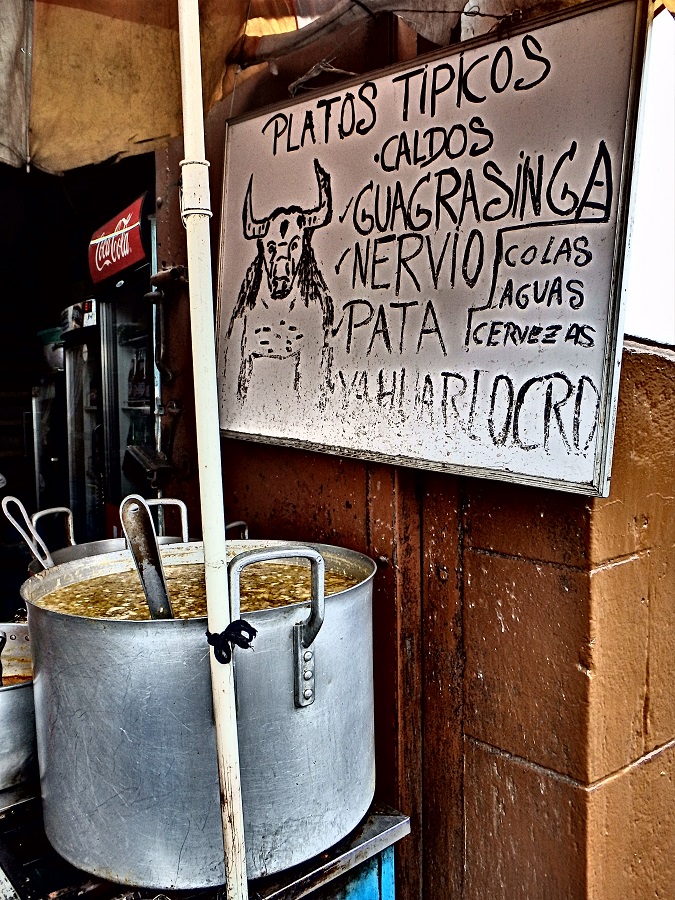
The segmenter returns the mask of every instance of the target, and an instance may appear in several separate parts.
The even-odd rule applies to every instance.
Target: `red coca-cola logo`
[[[141,211],[144,197],[141,197],[94,233],[89,243],[89,270],[94,283],[104,280],[145,259],[145,253],[141,238]]]

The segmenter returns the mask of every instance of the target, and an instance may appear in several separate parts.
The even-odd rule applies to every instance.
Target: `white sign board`
[[[622,2],[541,24],[504,39],[459,46],[447,55],[416,59],[414,63],[230,123],[227,133],[219,282],[218,343],[221,430],[230,435],[425,468],[493,477],[593,494],[606,491],[618,376],[619,294],[626,198],[626,148],[630,146],[636,3]]]

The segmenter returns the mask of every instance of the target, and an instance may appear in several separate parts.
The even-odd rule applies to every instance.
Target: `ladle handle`
[[[173,615],[163,570],[160,552],[150,510],[144,498],[139,495],[127,495],[120,505],[120,517],[125,536],[146,597],[152,619],[172,619]]]
[[[35,529],[22,502],[16,497],[9,495],[2,498],[2,508],[7,518],[14,526],[24,539],[35,558],[40,562],[45,569],[53,567],[54,562],[46,545]],[[24,522],[20,523],[8,510],[10,503],[14,503],[18,507]]]

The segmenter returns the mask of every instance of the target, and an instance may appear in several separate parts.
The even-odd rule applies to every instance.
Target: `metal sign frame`
[[[645,57],[646,35],[651,10],[647,0],[610,0],[610,2],[591,2],[546,17],[521,23],[500,35],[488,35],[417,58],[402,65],[398,65],[340,83],[333,91],[322,90],[304,94],[301,98],[272,106],[229,121],[225,136],[225,173],[223,186],[217,313],[218,377],[219,377],[221,433],[231,437],[421,468],[535,485],[595,496],[607,496],[610,482],[612,445],[614,437],[622,345],[624,303],[620,302],[624,257],[629,219],[629,202],[637,131],[638,100]],[[274,262],[265,257],[264,240],[278,253],[279,242],[284,239],[277,234],[273,241],[266,231],[277,226],[281,218],[289,221],[296,217],[302,226],[299,240],[312,240],[316,246],[329,230],[321,231],[327,224],[334,228],[353,212],[355,226],[358,228],[355,209],[360,195],[354,191],[349,202],[333,205],[335,190],[331,191],[331,174],[325,170],[330,167],[333,173],[339,172],[339,159],[329,158],[330,166],[324,162],[328,155],[328,119],[331,111],[331,97],[341,94],[363,99],[362,110],[372,109],[377,93],[369,92],[363,86],[374,85],[391,90],[394,82],[405,87],[405,104],[413,97],[413,77],[424,79],[424,101],[420,92],[420,107],[434,98],[425,85],[428,73],[430,84],[433,72],[434,88],[436,87],[436,72],[444,69],[458,73],[458,82],[464,77],[464,88],[468,92],[470,71],[481,60],[489,59],[484,53],[480,58],[477,54],[485,48],[492,49],[495,62],[491,71],[495,93],[505,90],[503,83],[519,84],[513,71],[513,54],[501,49],[518,38],[528,61],[544,67],[546,53],[536,37],[551,27],[577,20],[580,16],[599,14],[604,10],[612,10],[616,16],[629,16],[633,29],[632,40],[622,31],[619,36],[630,49],[629,70],[622,64],[628,81],[625,91],[615,102],[626,112],[622,127],[622,137],[616,139],[618,164],[614,172],[604,140],[599,141],[594,162],[590,168],[590,176],[581,199],[570,191],[573,189],[565,181],[562,198],[574,196],[579,208],[575,219],[547,222],[544,215],[541,219],[524,218],[526,182],[530,185],[530,194],[534,197],[536,179],[539,178],[539,195],[541,199],[541,178],[529,156],[526,158],[521,150],[518,179],[522,178],[522,204],[519,218],[516,215],[516,205],[520,203],[517,186],[515,200],[513,200],[513,216],[505,228],[496,228],[491,276],[489,257],[481,276],[486,285],[491,280],[489,299],[483,304],[469,303],[465,316],[464,349],[468,355],[487,340],[503,338],[505,348],[509,337],[514,345],[547,343],[545,339],[555,337],[562,327],[567,340],[583,347],[589,335],[595,332],[593,340],[585,346],[603,346],[603,358],[596,357],[598,387],[582,373],[575,382],[560,370],[544,376],[541,369],[533,369],[531,378],[521,382],[520,387],[509,376],[492,373],[491,405],[485,400],[482,416],[489,419],[506,396],[506,412],[496,426],[492,421],[487,421],[495,450],[491,446],[483,463],[475,436],[467,432],[466,421],[462,426],[464,433],[459,435],[467,447],[446,458],[428,448],[436,436],[432,420],[421,426],[418,418],[419,434],[415,434],[416,444],[411,452],[410,429],[403,413],[399,413],[399,437],[403,434],[408,442],[403,449],[393,446],[381,446],[380,437],[375,429],[372,435],[365,434],[362,440],[357,439],[358,412],[344,404],[341,414],[338,410],[330,417],[330,391],[335,392],[341,386],[337,383],[336,369],[332,370],[332,386],[329,379],[323,382],[324,397],[306,416],[302,405],[295,409],[291,387],[286,394],[281,391],[274,367],[265,368],[266,377],[260,381],[260,407],[244,406],[255,360],[260,372],[264,367],[277,365],[270,360],[296,359],[295,378],[293,384],[297,393],[304,374],[299,369],[300,352],[295,353],[292,341],[316,325],[309,324],[306,313],[311,304],[305,295],[305,313],[298,299],[291,300],[290,309],[295,309],[287,318],[294,319],[295,324],[290,326],[282,316],[276,334],[268,335],[261,332],[274,332],[276,330],[255,317],[256,294],[251,292],[251,282],[257,279],[258,286],[268,278],[268,295],[261,305],[274,311],[275,296],[284,296],[284,275],[273,269]],[[536,341],[529,339],[535,335],[526,331],[527,338],[522,338],[523,328],[508,321],[512,329],[504,338],[498,327],[504,326],[504,321],[480,322],[480,313],[496,309],[500,290],[499,308],[506,305],[517,314],[513,294],[517,290],[504,276],[510,274],[506,267],[515,265],[515,253],[524,255],[528,252],[515,249],[508,236],[521,234],[525,228],[544,229],[553,225],[575,226],[591,223],[609,224],[603,241],[612,244],[610,252],[603,249],[606,271],[599,280],[604,286],[596,293],[606,300],[606,314],[603,312],[597,328],[566,323],[539,327]],[[334,294],[330,311],[333,337],[342,328],[341,337],[346,334],[346,352],[350,353],[350,343],[359,325],[357,323],[354,303],[367,303],[370,308],[370,332],[372,333],[368,355],[376,342],[391,353],[395,337],[392,329],[389,329],[382,308],[375,313],[375,301],[351,300],[342,305],[342,297]],[[444,372],[442,385],[447,440],[455,439],[447,429],[448,409],[457,413],[457,422],[460,418],[457,406],[462,404],[470,431],[472,418],[477,409],[476,398],[483,371],[479,362],[466,367],[473,369],[472,378],[464,377],[463,389],[452,393],[451,387],[456,385],[450,378],[460,378],[459,372]],[[514,454],[522,448],[528,450],[526,415],[518,422],[518,413],[525,408],[528,390],[538,392],[543,410],[544,447],[529,470],[527,465],[513,463]],[[302,159],[302,171],[287,173],[288,193],[304,199],[282,206],[281,203],[266,219],[261,213],[269,212],[275,196],[273,184],[267,173],[272,173],[284,153],[290,158],[292,151],[302,150],[292,159]],[[335,269],[336,274],[343,261],[350,254],[348,249],[341,256],[335,251],[329,265],[323,259],[323,270],[326,272],[325,280],[315,261],[301,273],[316,305],[324,304],[324,327],[327,318],[325,297],[321,294]],[[378,159],[379,153],[364,158],[364,163],[372,164],[372,158],[385,170],[385,152],[389,153],[389,161],[402,154],[404,163],[411,155],[418,166],[416,184],[421,186],[420,192],[434,179],[429,175],[419,178],[424,169],[422,151],[417,149],[417,130],[414,147],[412,139],[402,144],[380,143],[382,160]],[[417,353],[423,343],[438,339],[444,355],[447,352],[433,305],[430,309],[429,300],[420,326]],[[306,112],[302,133],[299,125],[293,139],[290,126],[293,112],[296,114],[296,122],[302,121],[302,111],[322,105],[328,116],[321,124],[326,126],[326,147],[323,147]],[[362,258],[357,262],[354,249],[353,269],[353,287],[359,273],[363,274],[367,265],[371,268],[371,287],[382,288],[385,285],[375,282],[377,265],[383,273],[382,260],[387,259],[385,249],[378,258],[377,240],[368,263]],[[478,156],[479,142],[487,140],[489,103],[486,107],[476,106],[470,112],[486,110],[482,119],[474,117],[470,120],[471,137]],[[575,259],[583,265],[591,256],[587,238],[565,237],[561,243],[577,251]],[[452,246],[452,234],[448,230],[440,257],[434,257],[430,244],[429,255],[435,288],[446,250]],[[408,281],[415,281],[415,273],[408,263],[413,259],[414,249],[408,256],[402,251],[399,237],[399,265],[397,279],[408,278]],[[568,279],[569,300],[572,310],[575,303],[584,303],[578,287],[583,282]],[[463,287],[471,289],[471,253],[465,249]],[[420,382],[418,370],[415,402],[424,410],[427,381]],[[258,148],[264,143],[269,148],[272,139],[274,152],[268,162],[254,160]],[[407,306],[418,304],[399,302],[388,304],[398,308],[403,307],[399,349],[403,352],[403,330],[406,321]],[[610,204],[601,212],[596,193],[601,184],[608,192]],[[562,167],[565,156],[573,160],[578,140],[568,141],[566,153],[559,154],[558,165]],[[328,339],[325,339],[322,358],[316,366],[330,365],[333,361]],[[450,192],[444,194],[439,181],[436,189],[436,232],[438,231],[439,195],[441,195],[440,207]],[[596,398],[591,427],[578,423],[592,415],[586,411],[590,396]],[[409,195],[407,214],[411,223],[409,230],[414,230],[413,216],[415,215],[413,198],[417,187]],[[238,379],[232,376],[232,364],[228,363],[228,351],[231,360],[241,353]],[[257,243],[260,258],[258,272],[248,265]],[[351,132],[360,127],[366,132],[367,119],[351,118]],[[552,297],[555,283],[547,281],[545,290],[550,290],[548,306],[555,306]],[[465,203],[470,209],[472,203],[471,190],[464,185]],[[337,373],[342,378],[342,388],[346,396],[348,386],[341,368]],[[395,293],[392,288],[387,296],[398,302],[398,279]],[[563,426],[563,416],[574,406],[574,419],[570,416]],[[554,439],[550,437],[558,425],[558,447],[554,448]],[[453,287],[456,267],[459,272],[461,263],[453,258]],[[300,421],[293,426],[285,424],[298,413]],[[239,133],[247,136],[248,143],[235,142]],[[496,172],[502,173],[496,164],[489,174],[498,181]],[[396,187],[388,202],[397,205]],[[535,100],[530,115],[540,112]],[[260,137],[250,142],[253,127]],[[380,384],[381,397],[391,393]],[[393,394],[396,394],[396,374],[393,375]],[[279,288],[277,295],[271,279],[277,277],[276,287]],[[403,373],[400,382],[400,394],[403,397]],[[549,351],[538,345],[537,354]],[[556,301],[559,306],[563,302],[558,291]],[[350,429],[351,438],[340,431],[343,425],[346,433]],[[441,390],[436,384],[436,404]],[[375,379],[376,362],[374,364],[371,385]],[[407,105],[402,120],[407,123]],[[407,134],[411,127],[409,124],[402,127]],[[509,457],[509,446],[517,445]],[[518,359],[513,363],[513,369],[518,370]],[[354,375],[353,390],[357,385],[357,376]],[[427,145],[427,151],[432,147],[432,137]],[[454,253],[459,237],[454,237]],[[431,124],[441,126],[440,118]],[[566,452],[573,459],[562,459]],[[434,385],[428,387],[433,398]],[[447,202],[441,213],[450,209]],[[527,80],[521,73],[520,84]],[[543,262],[546,254],[538,251]],[[372,154],[372,145],[364,149]],[[406,217],[398,200],[399,211]],[[459,233],[461,222],[453,231]],[[576,460],[583,460],[584,470]],[[304,146],[306,135],[309,153]],[[227,366],[230,366],[230,375],[226,377]],[[538,282],[534,282],[535,299]],[[382,243],[395,239],[388,236]],[[461,122],[469,121],[469,113]],[[521,266],[530,264],[525,258]],[[560,34],[560,31],[550,31],[549,34]],[[272,359],[263,357],[267,351]],[[246,366],[243,357],[248,352]],[[418,222],[421,214],[417,205]],[[490,140],[497,140],[491,132]],[[558,237],[565,229],[558,229]],[[364,192],[372,182],[365,184]],[[567,402],[567,411],[561,412]],[[446,173],[450,171],[446,160]],[[397,211],[394,209],[392,225]],[[243,263],[241,257],[249,256]],[[302,147],[298,138],[302,135]],[[579,436],[579,430],[587,432]],[[416,246],[421,246],[421,237]],[[314,162],[313,171],[309,163]],[[335,323],[342,316],[336,327]]]

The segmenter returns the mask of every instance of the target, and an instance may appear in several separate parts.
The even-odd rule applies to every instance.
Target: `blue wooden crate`
[[[374,857],[359,865],[349,872],[339,877],[325,886],[307,895],[308,900],[394,900],[395,895],[394,878],[394,851],[392,846],[380,852]]]

